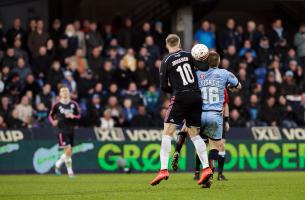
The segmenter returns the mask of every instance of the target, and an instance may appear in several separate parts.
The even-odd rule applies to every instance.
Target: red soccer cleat
[[[163,169],[165,170],[161,170],[158,174],[156,178],[152,180],[150,184],[153,186],[157,185],[158,184],[163,180],[167,180],[169,178],[169,174],[167,169]]]
[[[201,185],[209,179],[213,174],[211,169],[210,168],[209,166],[208,168],[202,169],[202,174],[200,179],[197,183],[199,184],[197,185]]]

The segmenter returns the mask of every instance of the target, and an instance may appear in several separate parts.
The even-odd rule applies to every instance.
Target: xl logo
[[[107,129],[98,128],[94,128],[95,133],[98,141],[125,141],[125,138],[123,132],[121,128]]]
[[[22,132],[18,130],[8,130],[4,131],[0,131],[0,142],[16,142],[24,139],[24,136]]]
[[[282,137],[278,128],[276,127],[252,127],[251,129],[254,139],[257,140],[261,141],[264,140],[281,140],[282,138]]]

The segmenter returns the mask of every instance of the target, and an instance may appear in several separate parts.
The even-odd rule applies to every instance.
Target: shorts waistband
[[[221,113],[223,111],[221,110],[201,110],[204,112],[217,112]]]

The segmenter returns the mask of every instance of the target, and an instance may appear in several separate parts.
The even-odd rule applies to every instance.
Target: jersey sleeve
[[[239,82],[236,76],[232,73],[226,70],[227,74],[227,84],[231,84],[233,87],[237,87]]]
[[[52,123],[56,120],[55,117],[56,114],[58,109],[58,102],[54,104],[53,105],[49,113],[48,118],[51,123]]]
[[[172,88],[169,84],[169,79],[167,71],[167,65],[165,61],[164,63],[164,59],[161,64],[160,71],[160,86],[162,91],[168,93],[172,93]]]
[[[73,116],[74,114],[74,119],[80,119],[81,117],[81,112],[79,104],[75,101],[72,101],[75,106]]]

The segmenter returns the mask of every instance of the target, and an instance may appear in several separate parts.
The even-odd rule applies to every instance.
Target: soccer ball
[[[194,46],[193,47],[191,51],[191,54],[194,59],[198,61],[202,61],[206,60],[209,55],[209,50],[207,46],[203,44],[197,44]]]

